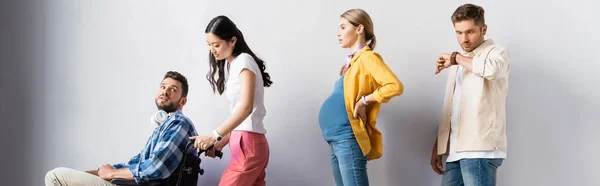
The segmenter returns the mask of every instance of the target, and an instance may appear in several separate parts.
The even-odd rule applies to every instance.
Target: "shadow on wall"
[[[384,155],[378,164],[382,164],[384,168],[379,170],[371,170],[370,177],[384,179],[385,185],[439,185],[439,181],[442,177],[437,177],[431,168],[429,163],[431,154],[431,150],[436,137],[439,120],[439,116],[441,109],[441,104],[433,101],[424,102],[423,100],[438,100],[438,98],[433,98],[428,95],[408,95],[388,105],[384,105],[380,113],[378,120],[378,125],[383,134],[384,146]],[[371,183],[378,183],[374,179]]]
[[[35,185],[32,180],[42,180],[42,178],[36,177],[35,179],[30,176],[36,176],[30,168],[35,164],[30,159],[40,157],[31,152],[34,141],[31,132],[34,127],[33,122],[34,113],[31,110],[35,108],[32,96],[34,75],[32,75],[32,70],[35,66],[36,52],[38,52],[35,37],[35,32],[38,28],[34,23],[36,8],[35,2],[21,1],[2,1],[0,4],[0,42],[0,93],[2,94],[0,98],[0,117],[2,120],[2,125],[0,125],[0,145],[4,150],[0,158],[0,163],[3,167],[0,173],[2,182],[2,185]]]
[[[303,102],[290,102],[283,104],[270,104],[270,108],[271,117],[264,121],[269,124],[269,130],[277,132],[266,133],[269,140],[270,154],[269,165],[267,168],[267,175],[266,180],[268,185],[304,186],[307,185],[333,185],[333,179],[330,160],[330,154],[329,147],[323,139],[318,122],[318,112],[324,98],[314,98],[308,97],[294,98],[295,95],[286,94],[282,92],[280,95],[285,95],[290,97],[283,100],[299,99]],[[300,88],[296,92],[299,96],[306,95],[310,95],[313,91],[309,88]],[[278,118],[290,118],[284,123],[273,123],[274,115]],[[290,108],[299,108],[303,111],[290,112]],[[307,84],[297,87],[310,87],[308,82],[303,82]],[[268,94],[278,94],[274,90]]]

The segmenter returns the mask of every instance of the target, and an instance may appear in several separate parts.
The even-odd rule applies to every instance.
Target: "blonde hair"
[[[350,9],[342,14],[341,17],[347,20],[353,25],[357,27],[360,25],[363,25],[364,34],[365,36],[365,40],[370,44],[368,44],[371,49],[374,49],[376,45],[376,38],[374,34],[374,28],[373,23],[371,18],[367,12],[361,9]]]

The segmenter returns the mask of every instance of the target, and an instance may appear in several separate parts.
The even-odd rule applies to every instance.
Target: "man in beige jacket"
[[[507,156],[506,121],[505,102],[508,89],[508,78],[510,70],[510,63],[508,51],[503,47],[496,44],[491,40],[484,39],[487,29],[485,22],[483,7],[471,4],[466,4],[457,8],[451,17],[455,30],[457,39],[463,51],[440,55],[437,60],[436,67],[436,74],[445,69],[449,72],[447,81],[442,115],[437,138],[432,150],[431,165],[434,171],[439,174],[443,174],[441,186],[496,186],[496,170]],[[442,155],[447,155],[445,171],[442,165]]]

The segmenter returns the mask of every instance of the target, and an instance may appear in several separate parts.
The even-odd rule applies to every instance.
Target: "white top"
[[[458,120],[459,110],[461,99],[461,89],[462,79],[465,70],[462,66],[458,65],[458,69],[456,77],[455,91],[452,104],[451,126],[450,139],[450,144],[449,155],[446,161],[451,162],[457,161],[466,158],[501,158],[506,159],[506,152],[501,151],[497,149],[493,151],[478,151],[460,152],[456,152],[456,148],[457,138],[459,131],[459,125]],[[463,53],[463,55],[468,55],[468,53]]]
[[[230,108],[230,112],[232,113],[239,108],[241,89],[239,75],[243,69],[248,69],[256,75],[255,92],[253,110],[251,114],[237,127],[233,130],[238,130],[254,132],[264,134],[267,132],[264,126],[263,120],[266,114],[266,111],[264,103],[264,91],[262,74],[255,60],[248,53],[241,53],[235,58],[233,60],[230,64],[225,93],[227,98],[231,101]]]

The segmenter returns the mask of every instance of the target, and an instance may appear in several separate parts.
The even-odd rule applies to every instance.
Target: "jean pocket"
[[[501,166],[503,162],[503,159],[498,158],[496,159],[489,159],[488,164],[489,164],[497,169],[497,168]]]

